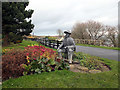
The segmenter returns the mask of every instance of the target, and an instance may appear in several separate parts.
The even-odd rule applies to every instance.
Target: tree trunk
[[[3,46],[8,46],[10,44],[9,39],[9,37],[7,33],[3,39]]]

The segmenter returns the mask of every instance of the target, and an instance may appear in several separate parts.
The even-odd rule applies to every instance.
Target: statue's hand
[[[56,50],[59,51],[59,48]]]
[[[66,47],[63,48],[67,49],[67,45]]]

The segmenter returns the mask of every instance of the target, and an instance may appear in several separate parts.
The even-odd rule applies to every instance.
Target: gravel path
[[[85,53],[96,56],[109,59],[114,60],[115,60],[120,61],[120,60],[118,60],[118,50],[105,49],[101,48],[90,47],[80,46],[76,46],[76,52],[81,52]],[[119,54],[120,54],[120,53],[119,52]]]

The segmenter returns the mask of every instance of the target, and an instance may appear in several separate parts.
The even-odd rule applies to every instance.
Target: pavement
[[[120,59],[118,59],[118,53],[120,56],[120,51],[118,50],[105,49],[101,48],[90,47],[82,46],[77,46],[76,44],[76,52],[81,52],[95,56],[102,57],[100,58],[105,58],[113,60],[120,61]]]

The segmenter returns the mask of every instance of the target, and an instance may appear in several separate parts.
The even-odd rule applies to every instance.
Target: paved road
[[[90,47],[80,46],[76,46],[76,52],[81,52],[86,53],[91,55],[98,56],[103,58],[107,58],[113,60],[117,60],[118,62],[118,50],[113,50],[100,48]],[[120,55],[120,52],[119,53]],[[120,60],[119,59],[119,61],[120,61]]]

